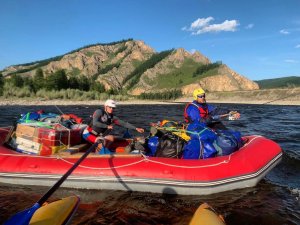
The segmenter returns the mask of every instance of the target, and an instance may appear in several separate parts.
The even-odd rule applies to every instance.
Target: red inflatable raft
[[[255,186],[280,160],[282,156],[282,151],[278,144],[261,136],[249,136],[244,137],[246,144],[239,150],[230,155],[201,160],[190,160],[167,158],[149,157],[138,154],[102,155],[90,154],[78,167],[61,186],[73,188],[106,189],[176,194],[189,195],[205,195],[225,191]],[[5,183],[27,185],[52,186],[78,159],[83,153],[69,154],[60,154],[48,156],[30,155],[21,153],[14,151],[0,144],[0,182]]]

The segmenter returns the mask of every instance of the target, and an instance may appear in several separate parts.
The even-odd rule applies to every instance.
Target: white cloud
[[[181,29],[185,31],[189,31],[194,35],[198,35],[204,33],[214,33],[223,31],[227,32],[229,31],[233,32],[236,31],[237,27],[239,26],[239,22],[236,20],[226,20],[222,23],[216,24],[209,24],[215,19],[212,17],[209,17],[205,18],[199,18],[193,22],[191,24],[188,29],[186,26]]]
[[[300,44],[299,44],[294,47],[296,48],[300,48]]]
[[[244,28],[247,29],[252,29],[254,26],[254,24],[249,24]]]
[[[284,29],[283,29],[279,31],[280,33],[285,35],[290,34],[290,32]]]
[[[192,29],[190,30],[195,30],[200,29],[209,25],[210,22],[214,20],[214,18],[213,17],[209,17],[207,18],[199,18],[191,24],[190,28]]]
[[[284,60],[286,63],[299,63],[299,61],[292,59],[288,59]]]
[[[187,27],[185,26],[181,28],[181,30],[186,31],[187,29]]]
[[[236,31],[236,27],[240,24],[235,20],[233,20],[229,21],[227,20],[220,24],[212,24],[202,28],[203,29],[198,30],[197,33],[198,34],[212,32],[230,31],[232,32]]]

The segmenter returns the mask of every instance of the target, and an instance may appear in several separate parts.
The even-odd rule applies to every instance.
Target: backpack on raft
[[[38,110],[40,111],[33,112],[29,112],[22,114],[21,115],[17,122],[18,123],[30,123],[38,121],[43,122],[58,122],[60,117],[58,114],[52,113],[46,113],[42,110]]]
[[[182,123],[177,122],[168,120],[164,120],[157,123],[152,123],[150,130],[151,135],[148,139],[147,146],[148,150],[147,155],[152,156],[164,157],[181,158],[182,156],[183,147],[190,138],[185,132],[185,129]],[[158,154],[156,153],[159,148]]]
[[[189,125],[186,132],[190,135],[191,139],[184,148],[183,155],[183,159],[204,159],[213,157],[218,156],[228,155],[239,149],[242,145],[241,133],[237,131],[229,130],[221,130],[213,131],[199,123],[194,123]]]
[[[185,141],[179,137],[171,133],[167,132],[161,138],[157,139],[158,141],[156,149],[154,156],[158,157],[173,158],[181,158],[184,145],[185,145]],[[148,147],[149,145],[149,140],[148,142]]]
[[[243,146],[243,142],[241,137],[241,133],[239,131],[229,130],[216,130],[217,135],[217,139],[215,141],[215,145],[218,150],[218,155],[222,156],[223,155],[228,155],[236,151]]]
[[[190,125],[187,128],[187,132],[190,136],[192,138],[188,142],[186,146],[184,147],[183,156],[184,159],[204,159],[214,157],[216,156],[218,152],[214,145],[213,144],[217,137],[215,133],[201,124],[199,123],[188,124]]]

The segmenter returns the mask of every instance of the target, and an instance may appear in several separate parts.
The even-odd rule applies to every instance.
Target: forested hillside
[[[289,77],[277,78],[273,79],[269,79],[254,81],[259,84],[260,89],[264,89],[279,88],[285,88],[300,87],[300,77],[298,76],[291,76]]]
[[[220,91],[253,90],[259,89],[257,84],[232,70],[221,61],[212,62],[205,56],[198,51],[192,53],[182,48],[157,52],[142,41],[129,39],[115,42],[93,44],[82,47],[59,56],[51,57],[47,59],[23,64],[9,66],[0,72],[0,96],[7,98],[29,98],[52,99],[72,99],[76,100],[103,99],[110,97],[117,99],[131,98],[154,99],[172,99],[191,94],[195,88],[202,88],[209,92]]]

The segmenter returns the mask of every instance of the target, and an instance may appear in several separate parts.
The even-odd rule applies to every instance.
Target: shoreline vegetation
[[[300,105],[300,88],[292,88],[288,89],[268,89],[248,91],[215,92],[207,93],[207,103],[223,103],[246,104],[254,104],[287,105]],[[75,101],[71,99],[53,99],[49,100],[38,98],[5,98],[1,97],[0,100],[0,106],[11,105],[77,105],[102,105],[105,100],[89,100]],[[192,96],[187,96],[172,100],[149,100],[145,99],[143,100],[139,99],[117,100],[119,105],[150,104],[176,104],[189,102],[193,100]],[[114,96],[108,97],[114,99]]]
[[[14,106],[12,105],[21,106],[19,105],[27,106],[42,105],[40,106],[51,105],[103,105],[105,101],[99,100],[82,101],[62,100],[30,100],[16,99],[12,100],[4,99],[6,100],[0,99],[0,106]],[[281,100],[270,102],[267,100],[252,101],[250,100],[237,101],[233,100],[207,100],[208,103],[214,103],[243,104],[251,104],[256,105],[254,104],[263,105],[261,104],[268,105],[296,105],[294,106],[300,105],[300,100],[295,101]],[[178,104],[187,103],[193,100],[191,97],[189,98],[183,98],[173,101],[146,100],[135,100],[117,101],[117,105],[148,105],[171,104]]]

